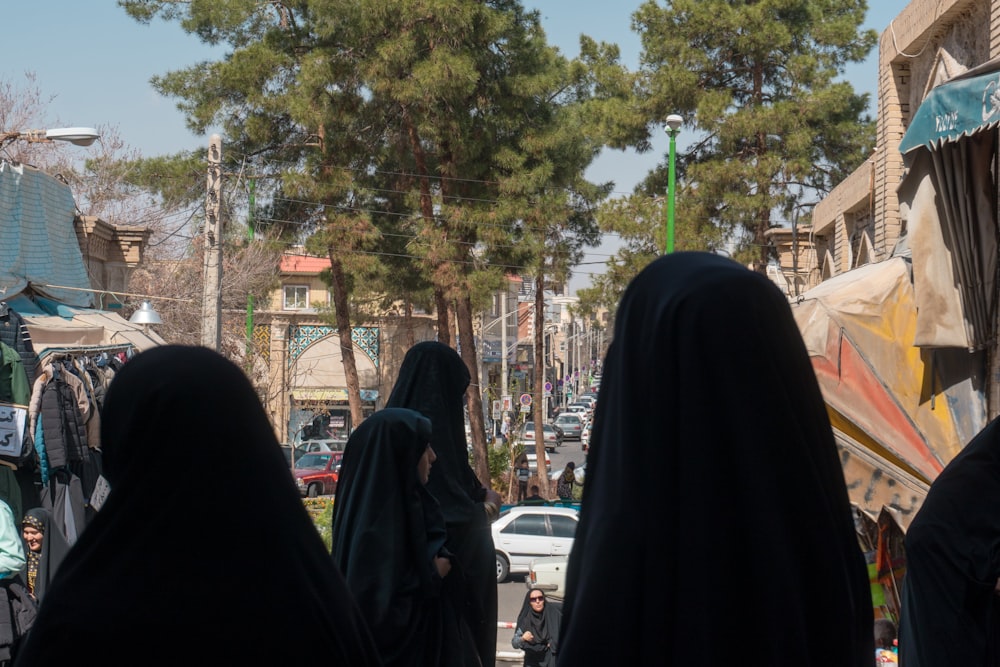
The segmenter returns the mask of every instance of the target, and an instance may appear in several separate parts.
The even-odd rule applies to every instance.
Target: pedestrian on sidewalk
[[[17,665],[208,665],[308,664],[321,654],[333,665],[381,665],[356,604],[304,506],[286,466],[272,426],[256,392],[242,369],[213,350],[199,346],[163,345],[139,353],[119,369],[109,387],[102,412],[101,435],[103,475],[111,488],[102,506],[67,553],[46,592],[36,620],[17,656]],[[220,496],[219,481],[240,479]]]
[[[460,621],[455,599],[444,593],[446,580],[463,576],[460,570],[453,573],[454,557],[445,547],[445,523],[438,503],[425,489],[436,455],[430,444],[431,422],[415,410],[387,407],[366,418],[351,435],[345,448],[332,520],[332,554],[362,612],[386,667],[462,667],[479,664],[475,644],[466,624]]]
[[[516,475],[518,486],[517,502],[522,502],[527,496],[528,484],[530,477],[530,471],[527,459],[523,459],[516,470]]]
[[[933,481],[926,496],[905,534],[906,572],[903,582],[898,641],[900,664],[910,667],[936,667],[940,665],[1000,665],[1000,524],[997,519],[1000,508],[1000,420],[994,419],[972,439],[944,468]]]
[[[531,588],[527,593],[518,616],[516,630],[511,642],[513,647],[524,652],[524,667],[555,667],[558,653],[560,627],[562,619],[561,609],[548,601],[544,592],[537,588]]]
[[[563,471],[560,475],[557,481],[557,494],[561,501],[572,501],[573,497],[573,490],[576,483],[575,470],[575,463],[571,461],[566,464]]]
[[[435,341],[417,343],[406,352],[386,406],[408,408],[417,411],[432,421],[431,444],[438,458],[430,473],[427,490],[439,503],[446,523],[447,533],[446,546],[462,569],[461,576],[447,577],[444,584],[444,594],[453,597],[474,637],[482,666],[492,667],[496,662],[497,610],[496,562],[490,523],[497,518],[501,501],[499,494],[489,487],[490,479],[480,480],[470,465],[464,425],[464,408],[466,392],[471,380],[470,372],[458,352],[446,345]]]
[[[651,262],[626,288],[615,315],[615,331],[604,362],[577,531],[568,565],[559,658],[562,665],[687,665],[858,666],[874,664],[873,613],[869,580],[827,411],[811,362],[787,299],[769,278],[722,256],[701,252],[675,252]],[[607,573],[627,567],[632,586]],[[724,595],[707,594],[706,581],[724,587]]]

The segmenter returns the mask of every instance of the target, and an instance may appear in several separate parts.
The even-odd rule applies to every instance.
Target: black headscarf
[[[442,582],[431,560],[443,550],[446,532],[440,509],[419,478],[417,464],[429,444],[432,423],[415,411],[388,407],[366,418],[350,436],[344,452],[332,522],[333,555],[360,607],[386,665],[435,666],[441,664],[442,646],[454,638],[444,636],[445,612],[440,594]]]
[[[489,524],[483,505],[485,490],[469,463],[464,424],[465,393],[471,379],[468,368],[455,350],[441,343],[430,341],[416,344],[408,350],[401,365],[398,378],[387,402],[387,407],[403,407],[416,410],[430,419],[433,427],[431,442],[438,458],[431,471],[427,489],[439,502],[446,522],[448,533],[447,547],[456,557],[462,576],[445,579],[445,594],[455,600],[473,634],[476,647],[483,665],[495,664],[497,632],[497,599],[495,555]]]
[[[558,653],[560,625],[562,618],[561,608],[546,596],[545,602],[541,612],[535,611],[530,602],[530,596],[534,593],[543,593],[540,589],[531,588],[526,594],[517,618],[517,628],[523,632],[531,631],[534,640],[530,643],[526,643],[523,649],[525,653],[525,665],[546,667],[557,664],[555,658]]]
[[[373,643],[341,575],[333,565],[292,481],[270,424],[256,394],[243,372],[216,352],[200,347],[164,346],[139,353],[116,374],[107,394],[101,424],[105,474],[111,489],[104,505],[71,549],[58,570],[17,662],[24,665],[99,663],[105,665],[172,665],[190,662],[226,664],[307,663],[322,655],[333,665],[380,665]]]
[[[26,582],[33,583],[32,595],[40,602],[44,596],[56,571],[70,548],[66,539],[53,520],[50,510],[42,507],[36,507],[26,511],[21,525],[31,525],[42,532],[42,549],[37,554],[31,551],[25,540],[24,547],[27,563],[23,574]]]
[[[933,482],[921,507],[913,519],[905,535],[906,574],[904,579],[899,633],[900,661],[908,667],[935,667],[939,665],[1000,665],[1000,597],[993,590],[1000,575],[1000,422],[994,420],[983,429],[944,469]]]
[[[568,567],[560,652],[561,664],[666,664],[871,665],[873,658],[873,616],[868,577],[855,532],[843,475],[822,395],[786,298],[769,280],[723,257],[704,253],[675,253],[652,262],[627,287],[617,312],[613,340],[606,356],[590,447],[579,524]],[[630,584],[608,573],[628,570]],[[615,637],[618,641],[595,641],[594,637]]]

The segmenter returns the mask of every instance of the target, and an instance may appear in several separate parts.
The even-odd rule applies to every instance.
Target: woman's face
[[[41,531],[34,527],[26,525],[22,527],[22,536],[31,551],[36,552],[40,551],[42,547],[43,534]]]
[[[537,612],[542,610],[544,608],[545,600],[544,592],[537,590],[532,590],[529,594],[529,601],[533,610]]]
[[[426,485],[429,479],[429,474],[433,463],[437,457],[429,443],[418,462],[418,477],[422,484]]]

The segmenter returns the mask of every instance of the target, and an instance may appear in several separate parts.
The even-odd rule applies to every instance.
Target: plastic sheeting
[[[885,506],[899,513],[905,524],[922,502],[927,487],[951,458],[986,424],[985,398],[976,378],[981,378],[982,355],[963,349],[927,350],[916,346],[917,314],[908,260],[899,257],[862,267],[833,278],[807,292],[791,306],[814,366],[840,445],[851,501],[874,516]]]
[[[0,161],[0,299],[22,292],[31,284],[35,291],[67,304],[83,307],[92,306],[91,292],[43,287],[38,285],[54,285],[89,290],[90,285],[74,226],[75,203],[69,186],[49,175],[31,167]]]

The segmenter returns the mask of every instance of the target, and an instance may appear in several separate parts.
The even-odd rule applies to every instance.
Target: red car
[[[303,497],[316,497],[322,495],[330,495],[335,494],[343,452],[312,452],[303,455],[295,464],[292,471],[298,488]]]

